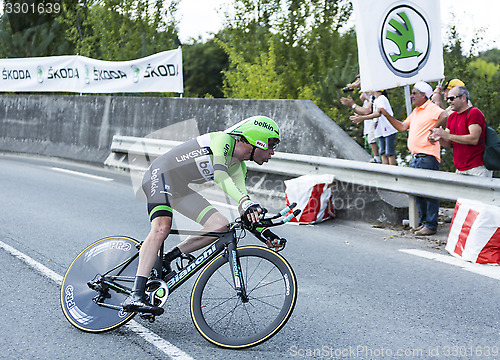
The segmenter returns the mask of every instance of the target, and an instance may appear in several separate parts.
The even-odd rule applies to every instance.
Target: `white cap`
[[[427,99],[431,97],[433,93],[433,89],[432,88],[428,83],[422,81],[415,83],[414,88],[415,88],[426,95]]]

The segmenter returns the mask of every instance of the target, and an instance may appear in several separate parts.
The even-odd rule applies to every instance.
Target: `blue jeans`
[[[420,224],[431,230],[436,231],[438,226],[438,219],[440,200],[436,199],[420,197],[416,196],[415,199],[420,216]],[[409,163],[409,167],[432,170],[439,170],[439,163],[435,157],[431,155],[421,154],[416,154]]]

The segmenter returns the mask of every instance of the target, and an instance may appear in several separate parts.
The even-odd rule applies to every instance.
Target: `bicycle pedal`
[[[154,322],[156,317],[155,316],[155,315],[143,313],[141,313],[140,316],[142,318],[149,321],[151,323],[153,323]]]

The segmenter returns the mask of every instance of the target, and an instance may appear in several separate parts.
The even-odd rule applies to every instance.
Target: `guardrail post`
[[[415,196],[409,196],[409,218],[410,226],[411,228],[415,228],[419,226],[419,215],[418,210],[416,204]]]

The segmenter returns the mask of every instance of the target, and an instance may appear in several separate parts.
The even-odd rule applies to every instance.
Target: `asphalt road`
[[[3,275],[0,285],[1,302],[0,319],[0,359],[234,359],[288,359],[292,358],[367,359],[500,359],[500,328],[498,307],[500,274],[499,267],[487,267],[486,276],[466,269],[433,243],[406,235],[399,230],[378,228],[362,223],[333,220],[314,226],[285,225],[276,231],[290,241],[283,253],[292,265],[298,277],[299,296],[293,315],[281,332],[267,342],[251,349],[236,351],[220,349],[206,342],[197,332],[191,321],[188,306],[193,279],[169,297],[165,312],[153,325],[139,318],[130,325],[104,334],[90,334],[79,331],[66,321],[59,304],[60,279],[75,256],[88,244],[107,235],[126,235],[141,239],[148,233],[149,225],[144,204],[135,198],[127,175],[120,172],[52,159],[5,155],[0,155],[0,269]],[[221,204],[225,198],[208,191],[224,214],[230,217],[234,210]],[[177,227],[191,227],[190,222],[177,216]],[[168,238],[167,247],[174,246],[179,239]],[[242,243],[255,243],[250,234]]]

